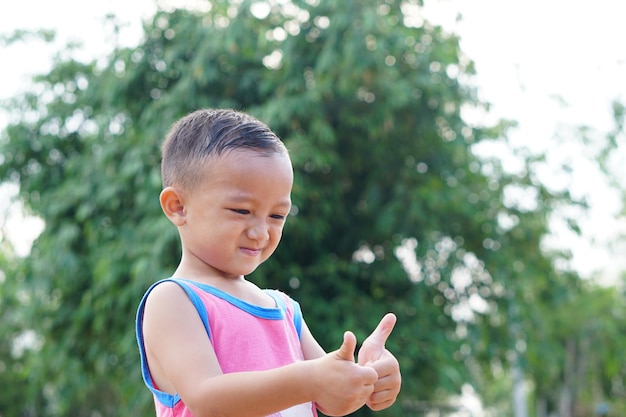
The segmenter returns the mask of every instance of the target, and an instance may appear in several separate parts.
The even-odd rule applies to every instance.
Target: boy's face
[[[274,252],[280,240],[284,224],[291,207],[290,193],[293,185],[293,173],[289,156],[282,154],[266,156],[250,150],[235,150],[211,160],[204,169],[204,180],[190,192],[182,194],[184,219],[179,229],[183,246],[183,261],[195,271],[205,276],[236,277],[246,275],[252,272]]]

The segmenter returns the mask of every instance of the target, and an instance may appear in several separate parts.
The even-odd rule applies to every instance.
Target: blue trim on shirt
[[[301,339],[301,335],[303,318],[301,308],[298,302],[292,299],[291,300],[293,306],[294,314],[294,323],[298,336],[299,339]]]
[[[272,308],[267,308],[255,305],[235,297],[213,286],[185,279],[175,279],[175,281],[189,284],[198,287],[204,291],[224,300],[231,304],[248,313],[260,318],[272,320],[281,320],[285,318],[285,307],[284,302]],[[265,290],[266,294],[274,290]],[[278,297],[271,297],[276,300]]]
[[[162,280],[152,285],[145,294],[142,299],[138,308],[136,320],[136,334],[140,352],[142,376],[146,385],[160,403],[171,408],[181,400],[178,394],[173,395],[159,390],[155,387],[149,370],[143,335],[143,317],[145,308],[145,304],[149,294],[157,285],[170,280]]]

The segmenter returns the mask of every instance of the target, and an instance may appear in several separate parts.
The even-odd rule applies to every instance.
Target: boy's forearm
[[[296,405],[314,401],[315,383],[311,378],[311,373],[307,368],[309,364],[304,361],[264,371],[245,372],[225,374],[209,378],[185,398],[181,395],[186,404],[196,417],[211,417],[215,416],[224,417],[245,415],[249,417],[269,415],[289,408]]]

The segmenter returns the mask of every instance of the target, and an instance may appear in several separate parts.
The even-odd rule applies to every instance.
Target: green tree
[[[490,127],[469,126],[461,117],[462,108],[484,106],[461,80],[474,74],[472,62],[459,50],[458,38],[417,17],[419,1],[348,1],[236,2],[215,0],[207,13],[186,10],[160,11],[145,26],[145,37],[136,48],[116,49],[103,66],[75,61],[70,50],[60,54],[51,71],[35,79],[36,88],[10,102],[13,123],[2,133],[0,176],[19,183],[21,200],[47,223],[30,256],[16,267],[21,288],[31,299],[21,307],[43,345],[24,359],[30,385],[6,416],[26,415],[31,408],[39,416],[75,415],[152,415],[151,400],[140,379],[133,323],[138,300],[150,283],[172,272],[180,254],[176,231],[159,211],[159,144],[172,121],[200,107],[235,107],[249,112],[268,123],[291,149],[296,177],[293,193],[294,209],[278,252],[250,278],[262,286],[282,288],[301,302],[308,323],[326,349],[335,348],[345,327],[354,330],[361,341],[386,311],[395,311],[400,319],[388,345],[402,363],[403,390],[397,405],[377,415],[407,415],[415,401],[445,399],[468,381],[476,383],[497,357],[503,360],[515,345],[511,337],[512,325],[523,325],[530,308],[514,310],[530,296],[554,297],[554,287],[535,284],[555,276],[551,256],[538,250],[551,211],[569,195],[551,195],[528,173],[508,175],[497,160],[482,161],[471,152],[474,145],[505,136],[509,122]],[[506,202],[506,190],[535,190],[536,206],[530,209]]]
[[[27,327],[20,313],[20,305],[25,301],[18,299],[19,279],[10,279],[12,270],[15,266],[14,256],[12,254],[13,250],[6,240],[0,238],[0,295],[0,321],[2,325],[0,329],[0,385],[4,386],[3,393],[0,399],[0,410],[10,410],[14,402],[23,400],[23,392],[27,384],[27,377],[24,366],[25,351],[27,347],[25,343],[28,338],[34,335]]]

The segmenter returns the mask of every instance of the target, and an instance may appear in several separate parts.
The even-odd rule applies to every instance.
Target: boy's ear
[[[172,187],[165,187],[160,194],[160,202],[163,212],[174,225],[181,226],[185,224],[185,210],[182,198],[178,190]]]

